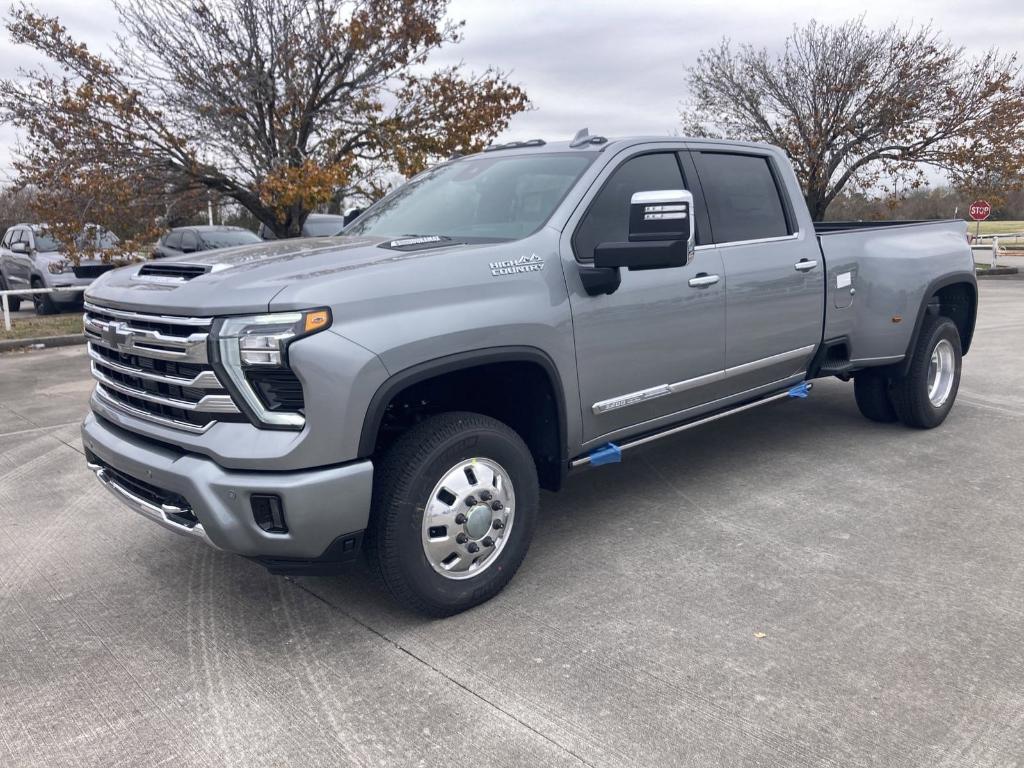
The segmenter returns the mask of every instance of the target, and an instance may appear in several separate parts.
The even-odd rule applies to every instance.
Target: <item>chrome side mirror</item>
[[[636,192],[631,197],[629,225],[629,240],[633,242],[654,241],[677,241],[681,240],[686,242],[686,263],[692,261],[695,244],[694,197],[688,190],[657,190]]]

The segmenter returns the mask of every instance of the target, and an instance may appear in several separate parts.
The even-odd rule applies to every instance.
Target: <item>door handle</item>
[[[817,261],[804,259],[795,264],[794,267],[797,271],[805,272],[814,269],[817,265]]]
[[[720,281],[720,275],[710,275],[706,273],[700,273],[696,276],[689,279],[688,284],[692,287],[707,287]]]

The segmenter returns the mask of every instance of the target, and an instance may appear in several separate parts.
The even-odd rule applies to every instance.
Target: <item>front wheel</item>
[[[50,294],[31,294],[37,315],[48,315],[57,314],[59,311]],[[33,278],[30,286],[34,289],[41,289],[45,288],[44,284],[37,278]]]
[[[945,419],[952,407],[958,391],[961,372],[961,344],[957,327],[950,318],[936,315],[927,315],[925,319],[912,355],[910,365],[906,376],[894,380],[890,392],[894,409],[902,422],[908,426],[927,429],[939,426]]]
[[[368,554],[378,567],[385,585],[397,600],[419,612],[438,617],[458,613],[494,597],[511,579],[526,555],[536,522],[539,497],[537,473],[531,453],[519,435],[503,423],[480,414],[457,412],[430,417],[402,435],[384,456],[375,473],[373,509],[368,533]]]

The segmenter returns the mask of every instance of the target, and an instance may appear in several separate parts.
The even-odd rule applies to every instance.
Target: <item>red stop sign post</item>
[[[992,210],[992,206],[986,200],[980,199],[975,201],[970,205],[969,212],[970,218],[978,223],[976,226],[976,240],[980,231],[980,222],[989,218]]]

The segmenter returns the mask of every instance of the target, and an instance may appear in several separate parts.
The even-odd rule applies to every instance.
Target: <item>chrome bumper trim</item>
[[[174,532],[184,536],[200,539],[213,548],[218,548],[208,537],[201,523],[188,527],[175,522],[169,518],[163,509],[141,498],[119,484],[107,474],[106,469],[101,465],[87,461],[87,466],[95,475],[99,481],[112,495],[134,511],[151,521],[156,523]]]

